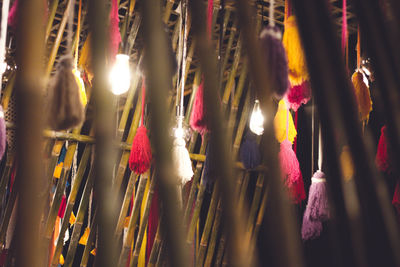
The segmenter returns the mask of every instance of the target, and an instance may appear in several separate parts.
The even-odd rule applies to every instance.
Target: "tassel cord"
[[[323,159],[322,146],[321,127],[319,124],[318,133],[318,170],[321,171],[322,171],[322,163]]]
[[[185,78],[184,80],[186,70],[186,66],[187,46],[187,18],[188,20],[187,4],[186,0],[184,0],[183,3],[182,9],[183,27],[183,45],[182,49],[183,49],[182,53],[182,57],[181,84],[180,103],[179,112],[179,116],[182,117],[184,116],[184,98]]]

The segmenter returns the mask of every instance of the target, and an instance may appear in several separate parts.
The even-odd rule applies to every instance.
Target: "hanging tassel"
[[[289,123],[288,136],[286,135],[287,127],[287,108],[286,104],[284,100],[280,100],[278,105],[278,109],[274,119],[274,122],[275,136],[278,142],[281,143],[286,139],[288,139],[292,144],[297,134],[291,114],[289,112]]]
[[[198,88],[196,93],[192,111],[190,119],[190,124],[191,128],[197,131],[202,135],[204,135],[204,133],[208,131],[207,125],[206,114],[204,107],[203,96],[204,98],[204,82],[201,82],[201,83]]]
[[[310,209],[306,209],[306,210],[303,217],[302,227],[301,231],[302,239],[303,240],[305,241],[314,239],[319,237],[321,234],[323,227],[322,222],[318,220],[311,220],[310,215]]]
[[[306,63],[305,55],[304,54],[303,49],[298,30],[295,16],[289,16],[285,24],[285,29],[283,37],[283,44],[286,50],[288,60],[289,78],[291,85],[298,85],[305,81],[309,79]]]
[[[143,125],[138,128],[138,129],[135,137],[132,144],[132,147],[129,159],[129,168],[137,174],[142,174],[146,172],[150,167],[151,162],[152,158],[150,142],[147,133],[147,128]]]
[[[357,70],[352,76],[352,82],[354,86],[354,90],[356,98],[358,104],[358,108],[360,119],[363,122],[368,122],[370,112],[372,111],[372,102],[368,85],[367,79],[361,71]]]
[[[249,130],[246,134],[244,141],[241,145],[240,150],[240,159],[246,169],[252,169],[260,165],[261,161],[260,149],[256,140],[256,135],[254,134],[250,131]]]
[[[311,177],[312,182],[309,193],[309,197],[307,205],[307,209],[310,209],[310,219],[315,220],[325,221],[329,219],[330,215],[329,211],[327,193],[325,175],[322,171],[318,171],[314,173],[312,179]]]
[[[295,153],[292,148],[292,143],[286,139],[280,145],[279,159],[280,163],[281,170],[281,174],[285,184],[289,189],[291,193],[293,202],[298,203],[305,199],[305,195],[304,186],[300,169],[299,163]]]
[[[110,19],[110,25],[109,29],[110,33],[110,54],[112,61],[116,58],[115,57],[118,53],[119,47],[121,40],[121,36],[119,28],[118,4],[118,0],[112,0],[111,4]]]
[[[3,108],[0,104],[0,160],[2,159],[5,153],[6,147],[6,129],[5,118]]]
[[[278,27],[274,26],[268,26],[264,28],[260,35],[260,41],[265,54],[265,62],[269,65],[268,69],[272,72],[271,77],[274,81],[274,92],[276,97],[280,99],[284,96],[287,91],[289,87],[288,72],[288,64],[286,52],[281,40],[282,35]]]
[[[179,137],[174,140],[173,151],[173,161],[177,176],[181,179],[180,180],[181,184],[185,184],[186,182],[190,181],[193,175],[192,162],[191,162],[189,153],[185,146],[185,142],[183,138]]]
[[[84,121],[84,108],[81,101],[80,90],[75,77],[72,71],[73,69],[73,59],[69,56],[64,56],[60,61],[57,68],[57,72],[51,79],[49,85],[49,94],[48,117],[49,126],[54,130],[67,130],[81,125]]]
[[[289,90],[286,96],[286,99],[288,103],[289,108],[296,112],[301,105],[303,104],[307,104],[307,103],[311,98],[311,92],[310,85],[308,81],[305,81],[301,83],[302,84],[292,86]]]
[[[381,133],[378,145],[375,161],[378,169],[383,172],[391,172],[389,155],[388,154],[388,143],[386,133],[386,125],[384,125],[381,129]]]
[[[60,265],[64,265],[64,261],[65,263],[63,255],[61,254],[60,253],[59,263]]]
[[[133,141],[129,159],[129,168],[137,174],[142,174],[146,172],[150,167],[152,158],[151,147],[149,139],[147,135],[147,130],[144,125],[144,121],[145,89],[145,81],[143,78],[142,85],[142,107],[141,122],[141,126],[137,130],[136,136],[135,136]]]

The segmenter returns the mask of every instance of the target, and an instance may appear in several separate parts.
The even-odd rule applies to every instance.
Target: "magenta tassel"
[[[296,85],[290,88],[286,96],[286,98],[290,108],[294,111],[297,111],[299,107],[303,104],[307,104],[307,103],[311,98],[311,92],[310,85],[308,81],[304,81],[301,85]]]
[[[207,128],[206,113],[204,109],[204,99],[203,101],[204,93],[204,82],[202,82],[199,86],[197,90],[195,98],[191,115],[190,120],[190,124],[191,128],[197,131],[201,134],[203,135],[208,130]]]

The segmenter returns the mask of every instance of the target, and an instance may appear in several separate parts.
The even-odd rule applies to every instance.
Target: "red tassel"
[[[390,172],[390,163],[387,148],[388,150],[388,146],[386,132],[386,125],[384,125],[381,129],[381,134],[378,145],[375,161],[378,169],[383,172]]]
[[[280,148],[279,157],[281,169],[281,174],[285,184],[288,188],[291,194],[294,203],[299,203],[306,198],[305,194],[304,185],[301,173],[298,160],[292,148],[291,142],[286,139],[281,143]]]
[[[9,11],[8,18],[8,26],[9,26],[15,29],[17,21],[17,16],[18,4],[18,0],[15,0],[12,5]]]
[[[136,136],[135,136],[133,141],[129,159],[129,168],[137,174],[142,174],[146,172],[150,167],[151,162],[152,158],[151,147],[149,139],[147,135],[147,130],[144,125],[145,97],[145,79],[143,79],[142,84],[142,105],[141,122],[141,126],[137,130]]]
[[[112,60],[114,60],[116,55],[117,55],[119,49],[119,45],[121,41],[121,36],[119,28],[118,4],[118,0],[112,0],[112,5],[110,15],[110,29],[109,27],[110,35],[110,55]]]
[[[138,129],[135,137],[132,144],[132,147],[129,159],[129,168],[137,174],[142,174],[146,172],[150,167],[152,156],[150,143],[149,139],[147,135],[147,128],[143,125],[138,128]]]
[[[199,86],[197,91],[196,94],[190,119],[190,125],[193,129],[197,131],[203,135],[208,129],[207,128],[206,114],[205,114],[203,98],[204,92],[204,82],[202,82]]]
[[[67,204],[66,200],[66,196],[64,194],[62,198],[62,199],[58,213],[58,217],[62,218],[60,219],[64,218],[64,214],[66,209],[66,204]]]
[[[311,98],[311,92],[310,85],[308,81],[305,81],[299,85],[292,86],[289,90],[286,96],[287,101],[289,106],[293,111],[297,111],[299,107],[303,104],[307,104],[307,103]]]
[[[399,221],[400,223],[400,183],[398,180],[397,182],[395,192],[393,197],[392,204],[396,209]]]

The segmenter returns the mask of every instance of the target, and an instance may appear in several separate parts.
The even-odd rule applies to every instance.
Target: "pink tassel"
[[[299,107],[303,104],[307,104],[307,103],[311,98],[311,92],[310,85],[308,81],[304,81],[302,84],[293,86],[290,88],[286,96],[287,101],[289,106],[293,111],[297,111]]]
[[[112,0],[112,5],[110,15],[110,29],[109,27],[110,35],[110,55],[112,60],[114,60],[118,52],[120,41],[121,43],[121,36],[119,28],[118,4],[118,0]]]
[[[381,128],[381,134],[378,145],[375,161],[378,169],[383,172],[390,172],[390,160],[389,158],[387,148],[388,150],[388,145],[386,133],[386,125]]]
[[[293,151],[291,142],[286,139],[281,143],[280,148],[279,157],[281,169],[281,174],[285,184],[291,192],[292,199],[294,203],[299,203],[305,199],[305,195],[304,184],[301,173],[298,160],[294,151]]]
[[[197,91],[196,94],[190,119],[190,124],[191,128],[197,131],[201,134],[203,135],[204,133],[208,131],[206,117],[206,113],[204,109],[203,94],[204,96],[204,82],[202,82],[199,86]]]
[[[143,78],[142,85],[142,108],[141,121],[141,125],[138,129],[133,141],[129,159],[129,168],[137,174],[142,174],[146,172],[150,168],[152,157],[151,147],[149,139],[147,135],[147,130],[144,124],[144,115],[145,93],[145,81]]]

